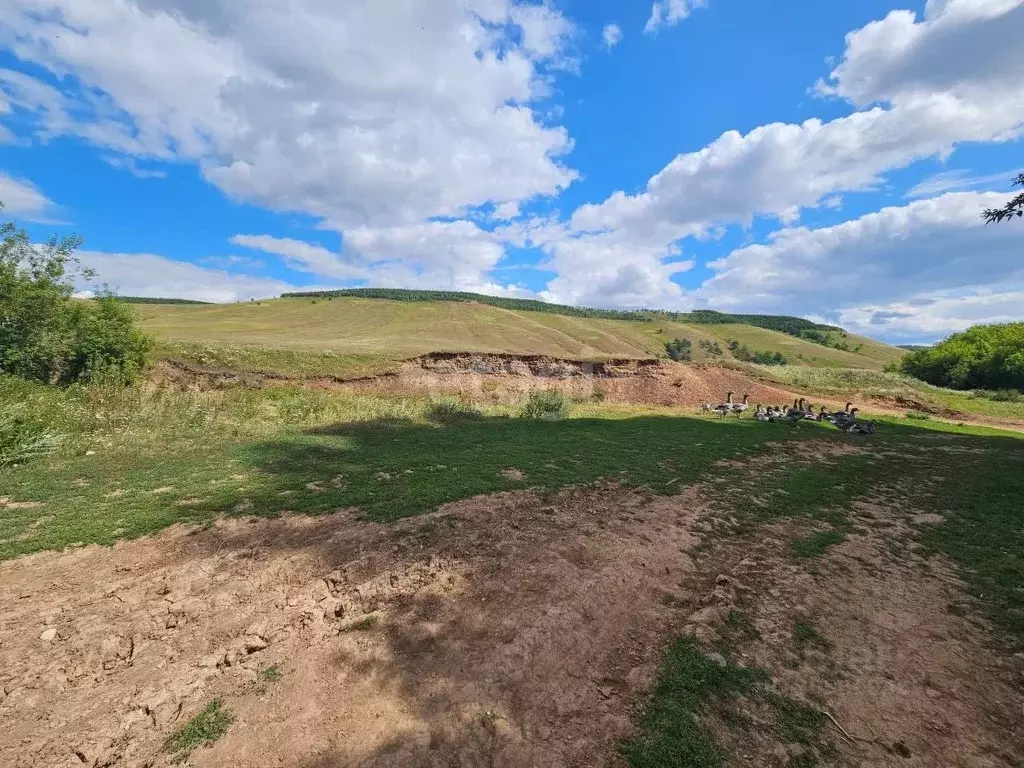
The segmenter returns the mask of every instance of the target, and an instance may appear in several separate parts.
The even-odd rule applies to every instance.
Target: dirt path
[[[785,529],[696,555],[697,527],[707,488],[665,498],[607,485],[542,497],[522,491],[452,503],[433,514],[388,527],[358,521],[345,511],[326,517],[222,522],[202,531],[176,527],[150,539],[23,558],[0,565],[0,764],[7,766],[160,766],[169,761],[159,750],[167,735],[218,696],[236,717],[225,737],[190,757],[196,766],[621,766],[616,744],[631,732],[631,711],[648,690],[666,642],[686,629],[712,643],[720,620],[730,608],[751,612],[761,639],[742,648],[751,662],[769,668],[792,697],[820,693],[851,733],[870,741],[838,745],[844,765],[1011,766],[1020,758],[1022,700],[1018,675],[988,649],[985,629],[947,610],[960,585],[941,565],[930,573],[887,557],[886,529],[869,525],[828,557],[815,577],[787,560]],[[798,616],[813,621],[834,650],[793,660],[792,627]],[[793,757],[779,742],[754,734],[737,745],[752,765],[784,765]],[[900,510],[876,510],[874,520],[906,525]],[[272,664],[283,673],[275,683],[257,679]],[[888,751],[899,741],[911,752],[908,759]]]

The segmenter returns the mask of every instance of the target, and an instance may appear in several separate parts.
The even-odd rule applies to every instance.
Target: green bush
[[[788,361],[784,355],[780,352],[753,352],[745,345],[741,344],[735,340],[730,340],[728,344],[728,348],[735,358],[741,361],[754,363],[764,365],[786,365]]]
[[[1024,322],[1006,324],[975,326],[932,347],[909,353],[902,359],[901,368],[903,372],[934,385],[960,390],[973,389],[1024,391]]]
[[[1013,390],[997,390],[993,391],[985,390],[977,390],[972,393],[973,398],[980,398],[998,402],[1004,402],[1017,403],[1024,402],[1024,393]]]
[[[565,395],[557,390],[545,390],[532,393],[528,399],[522,411],[522,417],[531,419],[560,420],[568,417],[570,410],[570,401]]]
[[[65,385],[75,382],[96,380],[130,382],[143,368],[151,343],[136,327],[132,308],[105,290],[92,302],[72,298],[76,273],[92,279],[88,271],[79,271],[74,253],[81,241],[78,237],[52,238],[41,246],[34,245],[26,232],[9,222],[0,225],[0,372],[28,379]]]
[[[721,356],[723,352],[718,342],[714,342],[705,339],[698,341],[698,346],[709,354],[716,356]]]
[[[690,361],[692,358],[692,342],[688,339],[680,338],[676,338],[665,344],[666,353],[669,358],[678,362]]]
[[[31,459],[52,453],[59,446],[60,436],[48,431],[27,417],[24,403],[0,407],[0,467],[22,464]]]

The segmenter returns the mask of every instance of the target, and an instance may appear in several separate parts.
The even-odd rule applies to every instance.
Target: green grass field
[[[359,376],[369,358],[377,359],[382,369],[392,362],[427,353],[448,351],[537,355],[574,359],[647,358],[664,356],[664,344],[676,337],[692,339],[696,362],[712,359],[695,344],[704,338],[723,347],[733,338],[756,352],[782,351],[794,365],[879,369],[902,356],[903,351],[875,342],[850,336],[847,343],[863,345],[860,354],[837,350],[780,333],[746,325],[684,325],[672,322],[648,322],[573,317],[539,312],[511,310],[468,302],[404,302],[358,298],[282,299],[227,305],[136,304],[144,329],[158,337],[160,355],[197,363],[201,358],[232,357],[234,363],[256,370],[304,375]],[[234,351],[222,354],[223,346]]]

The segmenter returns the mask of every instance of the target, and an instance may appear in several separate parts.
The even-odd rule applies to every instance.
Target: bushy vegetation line
[[[764,365],[786,365],[788,362],[785,356],[780,352],[759,352],[751,351],[746,345],[742,344],[735,340],[728,341],[728,347],[735,358],[741,361]]]
[[[102,289],[94,301],[77,301],[72,298],[76,276],[92,279],[90,271],[80,269],[74,252],[81,242],[78,237],[52,238],[42,245],[33,244],[27,232],[11,221],[0,225],[0,373],[61,385],[84,381],[111,380],[127,383],[134,379],[144,367],[152,342],[135,327],[135,315],[130,307],[114,299],[108,291]]]
[[[553,304],[537,300],[504,298],[466,292],[450,291],[435,291],[400,289],[354,288],[325,291],[284,293],[280,298],[325,298],[350,297],[388,300],[406,302],[429,302],[438,301],[479,303],[506,309],[532,311],[587,318],[621,319],[645,322],[651,321],[649,310],[639,310],[633,311],[600,309]]]
[[[125,303],[134,304],[156,304],[179,305],[210,305],[213,303],[202,301],[178,298],[139,297],[131,296],[116,296],[117,300]]]
[[[819,324],[799,317],[750,314],[730,314],[709,310],[695,310],[687,313],[656,313],[684,323],[712,325],[725,324],[744,324],[780,332],[801,338],[805,338],[802,334],[806,332],[834,332],[843,330],[837,327]],[[816,341],[816,339],[808,336],[807,340]]]
[[[901,362],[901,371],[933,385],[962,390],[972,389],[1004,391],[1009,390],[1024,391],[1024,322],[997,325],[979,325],[957,334],[934,346],[908,354]]]

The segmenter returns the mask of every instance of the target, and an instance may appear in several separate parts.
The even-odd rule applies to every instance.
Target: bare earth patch
[[[790,541],[808,530],[804,523],[776,523],[748,539],[729,539],[699,551],[696,523],[708,510],[701,487],[666,497],[604,484],[545,496],[519,490],[447,504],[434,513],[387,526],[361,522],[350,511],[315,517],[222,521],[205,530],[178,526],[150,539],[25,557],[0,564],[0,766],[162,766],[170,760],[160,749],[168,735],[218,697],[235,718],[224,737],[191,753],[196,766],[622,766],[617,744],[632,731],[631,715],[651,685],[666,641],[687,631],[711,651],[733,611],[747,613],[756,632],[736,646],[741,663],[768,669],[778,690],[833,716],[831,765],[1017,767],[1024,758],[1024,708],[1020,672],[994,648],[986,625],[949,610],[964,598],[962,585],[942,559],[923,561],[911,551],[912,526],[934,522],[891,501],[854,505],[855,532],[809,568],[790,559]],[[755,727],[740,731],[709,715],[704,724],[748,766],[796,765],[809,752]],[[793,457],[780,450],[751,461],[748,469],[779,467]],[[827,452],[806,447],[806,459],[829,459]]]
[[[168,759],[158,751],[169,733],[218,696],[237,716],[226,737],[190,758],[198,766],[468,765],[615,765],[615,743],[630,731],[629,706],[649,683],[674,616],[670,603],[690,569],[691,525],[700,510],[695,495],[654,498],[610,486],[543,498],[519,491],[447,505],[438,514],[390,527],[363,523],[342,512],[328,517],[224,522],[201,532],[179,526],[151,539],[24,558],[0,565],[0,682],[7,695],[0,705],[0,763],[6,766],[161,765]],[[280,664],[282,679],[268,686],[257,685],[257,673]]]
[[[697,564],[706,584],[703,610],[693,615],[686,630],[709,648],[723,633],[723,619],[730,610],[749,613],[757,637],[739,645],[743,664],[770,669],[773,681],[783,693],[835,718],[826,724],[836,753],[821,763],[854,766],[962,766],[966,768],[989,768],[1024,765],[1024,702],[1019,665],[995,648],[990,628],[978,619],[956,615],[949,607],[964,598],[963,584],[941,557],[924,561],[907,550],[895,556],[889,541],[910,541],[912,531],[907,521],[931,523],[925,516],[883,504],[871,504],[873,524],[830,550],[812,574],[789,557],[789,541],[808,530],[807,525],[791,522],[769,525],[752,540],[730,541]],[[748,765],[790,765],[794,754],[755,730],[737,737],[717,721],[707,723],[735,753],[748,756]]]

